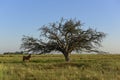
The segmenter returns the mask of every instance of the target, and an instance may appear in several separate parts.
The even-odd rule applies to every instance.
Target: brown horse
[[[23,56],[23,61],[28,60],[29,61],[31,57],[31,54],[27,55],[29,56]]]

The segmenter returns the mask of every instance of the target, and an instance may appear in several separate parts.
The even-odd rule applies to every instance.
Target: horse
[[[31,54],[27,55],[29,56],[23,56],[23,61],[28,60],[29,61],[31,57]]]

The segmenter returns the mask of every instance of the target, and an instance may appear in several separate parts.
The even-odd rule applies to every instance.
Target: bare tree
[[[83,25],[78,19],[78,21],[75,19],[69,19],[67,20],[62,18],[59,22],[51,23],[47,25],[43,25],[39,30],[40,31],[40,35],[41,39],[36,39],[32,37],[26,36],[25,35],[22,39],[23,43],[22,44],[22,48],[24,48],[26,50],[35,52],[36,51],[42,53],[48,53],[52,51],[58,51],[62,53],[63,53],[64,56],[66,61],[67,61],[71,60],[69,58],[69,54],[73,51],[87,51],[92,52],[90,51],[97,52],[98,52],[97,48],[101,46],[101,42],[104,37],[106,36],[105,33],[101,32],[97,32],[97,31],[91,28],[87,29],[82,29]]]

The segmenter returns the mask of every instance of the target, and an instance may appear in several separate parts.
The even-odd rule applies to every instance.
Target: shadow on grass
[[[69,66],[74,67],[82,67],[86,68],[90,67],[90,65],[86,63],[80,63],[70,62],[66,63],[68,62],[64,63],[59,63],[54,65],[54,66],[59,67],[65,67]]]
[[[61,59],[59,60],[33,60],[30,62],[37,63],[58,63],[65,62],[65,61]]]
[[[0,63],[23,63],[23,61],[0,61]]]

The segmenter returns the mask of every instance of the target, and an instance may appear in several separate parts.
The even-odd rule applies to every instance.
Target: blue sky
[[[83,22],[85,27],[91,27],[98,30],[98,31],[102,31],[108,34],[107,35],[102,44],[104,44],[103,45],[102,49],[109,52],[115,53],[119,53],[120,51],[120,42],[119,44],[120,38],[120,14],[120,0],[0,0],[0,53],[11,51],[16,51],[20,50],[21,39],[23,35],[27,35],[37,37],[39,37],[38,27],[39,29],[42,25],[57,21],[62,17],[69,19],[70,18],[75,18],[82,21]]]

